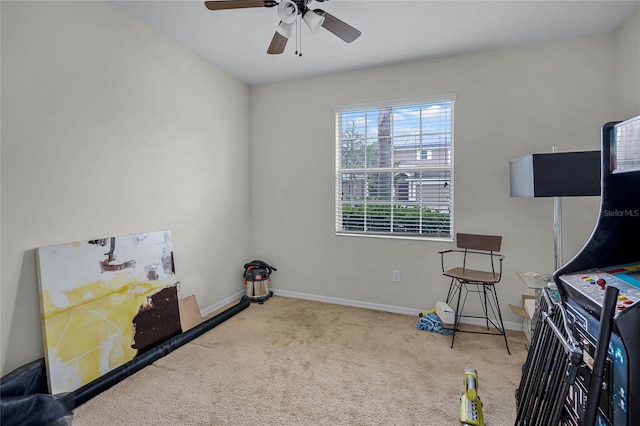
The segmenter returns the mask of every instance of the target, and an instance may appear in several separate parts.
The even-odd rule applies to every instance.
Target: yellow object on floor
[[[461,395],[460,416],[460,421],[461,425],[484,426],[482,407],[482,403],[478,394],[478,378],[476,370],[469,368],[465,368],[464,375],[464,380],[465,392]]]
[[[426,311],[422,311],[419,315],[419,317],[421,317],[425,316],[430,313],[436,313],[436,307],[435,307],[431,309]]]

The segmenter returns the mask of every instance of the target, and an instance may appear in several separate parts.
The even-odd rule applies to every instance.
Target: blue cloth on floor
[[[435,332],[447,335],[453,334],[453,330],[444,328],[437,314],[433,313],[428,313],[418,319],[417,326],[418,330],[421,330]]]

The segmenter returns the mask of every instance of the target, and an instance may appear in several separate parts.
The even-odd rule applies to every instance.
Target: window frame
[[[375,238],[422,240],[428,240],[449,242],[453,241],[454,231],[454,194],[455,186],[454,179],[455,157],[454,153],[455,125],[455,108],[456,94],[444,94],[443,95],[419,97],[339,106],[334,107],[335,145],[336,150],[335,156],[334,228],[336,236],[351,236]],[[450,129],[449,133],[450,141],[447,157],[450,157],[450,165],[435,168],[427,166],[414,166],[411,170],[421,170],[420,173],[432,171],[448,171],[450,184],[449,213],[449,235],[431,235],[427,234],[394,232],[391,230],[382,232],[367,230],[358,231],[344,230],[343,215],[343,170],[354,170],[342,168],[342,150],[341,119],[343,113],[399,107],[445,103],[450,103]],[[382,173],[400,174],[404,172],[402,167],[392,165],[390,168],[374,168]],[[398,199],[394,200],[394,185],[391,184],[389,206],[392,211]],[[422,151],[426,148],[421,145],[417,150],[417,155],[422,156]],[[362,167],[363,173],[371,173],[372,168]],[[369,203],[365,201],[364,205],[374,205],[378,203]],[[419,207],[424,207],[420,200]],[[393,131],[391,138],[393,142]]]

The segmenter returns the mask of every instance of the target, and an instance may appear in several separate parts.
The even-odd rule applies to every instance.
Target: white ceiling
[[[161,1],[111,1],[116,7],[151,27],[250,85],[301,78],[329,73],[367,68],[395,63],[427,59],[539,42],[564,39],[614,31],[639,8],[640,1],[594,0],[536,1],[517,0],[507,1],[466,1],[352,0],[312,1],[308,7],[322,9],[362,31],[362,36],[349,45],[323,28],[313,35],[304,25],[301,32],[302,57],[295,55],[296,46],[295,39],[290,39],[282,55],[268,55],[266,51],[279,21],[276,8],[252,8],[212,11],[205,8],[204,1]]]

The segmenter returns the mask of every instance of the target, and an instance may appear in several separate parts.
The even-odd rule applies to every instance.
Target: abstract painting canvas
[[[171,231],[162,231],[115,237],[37,248],[36,253],[46,366],[50,393],[55,394],[73,391],[85,385],[181,332],[177,286],[173,257]]]

